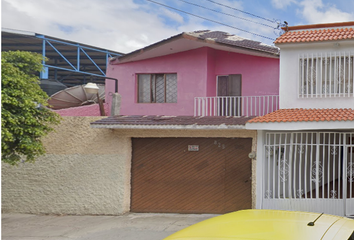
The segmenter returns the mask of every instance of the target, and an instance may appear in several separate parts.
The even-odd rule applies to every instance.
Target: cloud
[[[277,9],[284,9],[288,6],[293,3],[296,3],[296,0],[271,0],[272,6]]]
[[[81,1],[61,0],[59,5],[57,0],[36,0],[32,1],[14,0],[2,0],[2,27],[35,32],[51,36],[83,43],[116,51],[126,53],[145,46],[152,43],[176,34],[178,30],[170,27],[162,22],[160,17],[149,12],[152,7],[145,4],[137,4],[132,0],[117,1],[107,0],[85,0],[83,5]],[[167,11],[163,12],[175,21],[179,22],[184,20],[172,12]]]
[[[320,0],[305,0],[299,3],[302,8],[302,9],[298,10],[298,12],[308,23],[322,23],[343,22],[350,21],[354,19],[354,12],[350,13],[340,10],[333,4],[325,4]]]
[[[235,27],[232,28],[198,18],[143,0],[59,0],[32,0],[28,1],[20,0],[2,0],[2,27],[34,32],[50,36],[100,47],[119,52],[127,53],[186,31],[190,31],[210,29],[228,32],[239,36],[272,44],[272,41],[240,30],[241,29],[254,33],[276,39],[273,28],[255,24],[251,22],[228,16],[179,1],[163,0],[157,0],[164,4],[216,21]],[[254,13],[268,18],[281,17],[280,13],[287,14],[296,12],[301,20],[297,20],[297,24],[301,23],[305,24],[323,22],[346,21],[354,18],[352,13],[345,12],[334,5],[325,4],[320,0],[270,0],[274,7],[285,8],[291,4],[291,10],[274,12],[268,1],[259,1],[259,5],[255,6],[250,1],[214,0],[222,4],[238,9]],[[194,0],[187,0],[218,11],[249,19],[258,22],[262,21],[267,24],[273,24],[235,10],[206,1]],[[351,0],[337,0],[345,6],[342,2]]]
[[[208,29],[224,31],[244,37],[257,40],[268,41],[250,34],[188,15],[145,1],[137,0],[122,0],[118,2],[114,0],[87,0],[83,1],[61,0],[59,5],[57,0],[33,0],[29,1],[17,0],[2,0],[2,27],[34,32],[50,36],[100,47],[119,52],[127,53],[186,31],[192,31]],[[179,1],[168,1],[158,0],[163,3],[194,14],[246,30],[260,34],[268,34],[273,29],[266,29],[252,23],[210,11],[206,9],[195,7]],[[252,19],[249,15],[215,4],[206,1],[207,7],[223,12]],[[220,0],[219,3],[243,10],[243,1]]]
[[[171,10],[164,9],[163,10],[165,17],[166,17],[175,21],[180,24],[182,24],[184,21],[182,16],[175,12],[169,11]]]

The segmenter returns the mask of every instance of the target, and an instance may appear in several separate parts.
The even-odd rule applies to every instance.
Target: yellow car
[[[163,240],[257,240],[354,240],[354,220],[348,218],[331,215],[316,213],[288,211],[272,210],[242,210],[211,218],[176,232]]]

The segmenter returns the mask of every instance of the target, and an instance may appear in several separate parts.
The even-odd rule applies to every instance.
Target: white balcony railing
[[[194,104],[194,116],[262,116],[269,113],[279,109],[279,95],[268,95],[266,96],[245,96],[231,97],[227,96],[223,97],[195,97]]]

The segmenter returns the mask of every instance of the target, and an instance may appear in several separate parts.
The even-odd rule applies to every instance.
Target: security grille
[[[346,215],[354,214],[354,161],[353,157],[354,141],[354,133],[324,132],[297,132],[295,133],[266,133],[266,143],[264,147],[265,157],[263,189],[264,189],[264,208],[326,212],[333,214]]]
[[[319,53],[303,54],[299,56],[299,97],[303,98],[312,97],[346,97],[353,96],[354,88],[353,72],[354,66],[354,52],[330,52],[328,53]]]
[[[138,74],[138,103],[177,103],[177,74]]]
[[[166,102],[171,103],[176,103],[177,101],[177,75],[175,74],[167,74],[166,79]]]

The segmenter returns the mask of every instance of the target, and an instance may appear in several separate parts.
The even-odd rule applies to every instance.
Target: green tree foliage
[[[2,110],[1,135],[2,139],[1,146],[2,161],[14,165],[18,164],[22,159],[27,162],[34,162],[36,157],[45,153],[45,150],[41,138],[53,130],[53,126],[60,122],[60,116],[46,107],[48,97],[46,93],[40,89],[38,74],[43,68],[41,63],[43,58],[42,55],[29,52],[17,51],[10,51],[8,52],[2,52],[1,63],[1,112]]]

